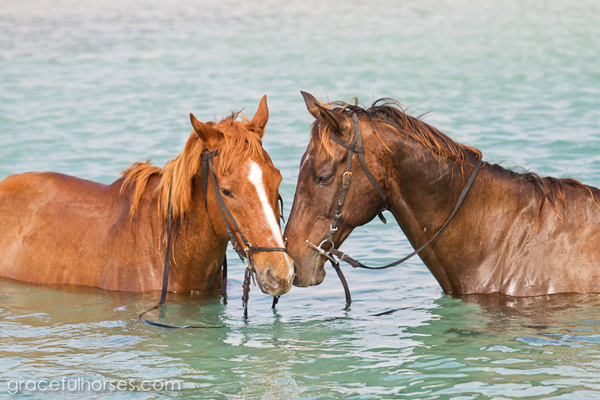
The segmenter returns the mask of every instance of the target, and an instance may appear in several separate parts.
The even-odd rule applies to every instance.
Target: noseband
[[[246,267],[244,277],[242,303],[244,310],[244,318],[248,317],[248,305],[250,286],[254,271],[253,266],[253,255],[257,252],[274,252],[279,251],[287,253],[287,249],[280,247],[265,247],[253,246],[243,234],[221,195],[213,169],[212,158],[218,155],[219,151],[210,152],[206,150],[203,156],[202,173],[202,187],[204,204],[208,215],[207,191],[208,179],[208,174],[210,174],[221,215],[225,224],[227,236],[234,249]],[[157,305],[139,315],[139,319],[148,325],[170,329],[191,328],[214,328],[214,326],[174,326],[153,322],[143,318],[145,314],[159,307],[165,302],[168,286],[168,279],[170,260],[170,249],[172,221],[171,186],[169,188],[167,238],[161,298]],[[225,305],[227,302],[227,258],[225,254],[222,266],[221,291]],[[243,249],[231,228],[229,220],[240,236],[244,245]],[[280,218],[283,219],[283,200],[279,195],[280,209]],[[278,303],[278,297],[274,297],[272,309]]]
[[[441,234],[453,218],[463,202],[471,187],[484,161],[478,160],[450,216],[445,223],[432,238],[423,245],[407,256],[397,261],[383,266],[375,267],[367,266],[345,254],[335,247],[333,238],[338,229],[339,222],[342,216],[342,208],[349,190],[353,173],[351,172],[353,154],[356,153],[363,171],[383,201],[383,205],[378,215],[384,224],[388,222],[381,213],[387,209],[387,197],[381,187],[370,172],[364,160],[364,149],[362,145],[362,136],[358,116],[354,112],[351,117],[352,132],[350,141],[347,142],[333,135],[329,138],[336,143],[348,149],[346,168],[343,176],[338,203],[334,212],[333,218],[325,238],[318,246],[307,240],[305,241],[320,255],[327,258],[331,263],[342,283],[345,291],[347,309],[351,303],[351,297],[347,282],[340,268],[338,260],[344,261],[355,268],[362,268],[375,270],[385,269],[399,265],[419,253]],[[323,249],[323,245],[328,243],[332,245],[327,250]]]

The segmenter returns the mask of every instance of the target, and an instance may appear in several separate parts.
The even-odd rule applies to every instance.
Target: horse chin
[[[293,284],[298,287],[305,287],[314,286],[318,285],[322,283],[325,277],[326,273],[324,268],[325,260],[327,259],[319,255],[315,256],[317,257],[312,258],[311,262],[307,262],[308,265],[312,264],[312,268],[310,268],[310,273],[300,276],[296,265],[296,275]]]
[[[256,275],[256,281],[258,286],[263,293],[276,297],[278,297],[288,292],[291,288],[292,284],[282,285],[278,285],[277,287],[273,287],[262,280],[259,275]]]

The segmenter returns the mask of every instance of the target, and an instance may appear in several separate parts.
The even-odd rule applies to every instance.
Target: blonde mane
[[[167,162],[164,168],[151,165],[149,161],[135,163],[130,167],[122,172],[123,181],[121,187],[121,192],[130,187],[133,189],[131,199],[130,214],[132,218],[139,209],[144,193],[152,176],[160,176],[160,181],[154,193],[158,193],[158,212],[164,222],[168,220],[169,187],[171,190],[171,204],[173,212],[173,221],[181,221],[187,213],[191,211],[194,200],[193,178],[197,175],[201,175],[202,159],[206,146],[196,133],[192,132],[182,152],[173,159]],[[206,123],[222,134],[222,139],[212,151],[219,151],[220,173],[225,173],[229,168],[236,157],[241,157],[239,162],[243,163],[246,159],[259,157],[264,159],[261,137],[252,130],[253,126],[248,118],[239,112],[235,112],[217,123],[211,122]],[[237,120],[239,115],[241,121]]]

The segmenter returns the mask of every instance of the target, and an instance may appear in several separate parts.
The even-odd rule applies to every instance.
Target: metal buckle
[[[255,247],[250,243],[247,244],[249,245],[244,248],[248,262],[246,263],[248,264],[244,263],[248,271],[249,271],[253,286],[256,286],[256,282],[254,274],[254,268],[253,270],[252,260],[250,256],[250,248]]]
[[[247,259],[248,257],[249,263],[249,264],[251,263],[251,259],[250,254],[251,248],[255,247],[250,243],[248,242],[246,247],[242,250],[245,252]]]

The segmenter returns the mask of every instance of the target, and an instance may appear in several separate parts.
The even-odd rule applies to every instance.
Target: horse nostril
[[[291,263],[289,266],[290,270],[281,270],[281,268],[270,267],[266,267],[260,276],[261,277],[260,282],[265,286],[261,289],[266,293],[275,296],[279,296],[288,292],[292,285],[294,277],[291,268]]]
[[[269,267],[266,271],[265,276],[266,283],[271,287],[271,288],[276,289],[279,287],[279,283],[277,278],[272,268]]]

